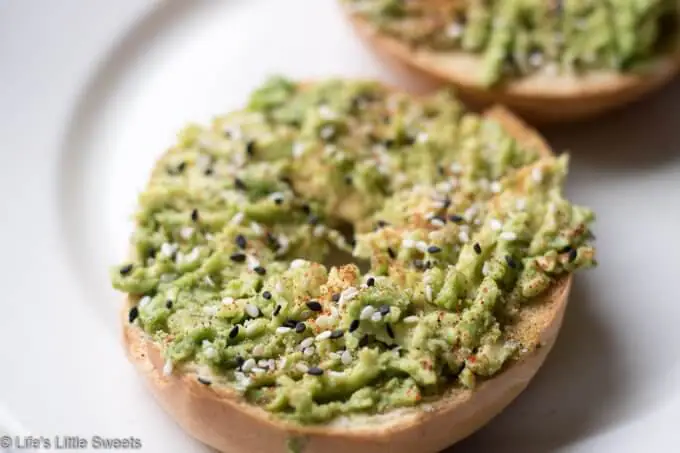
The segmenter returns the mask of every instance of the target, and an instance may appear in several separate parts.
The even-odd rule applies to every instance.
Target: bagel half
[[[373,49],[393,62],[429,76],[440,82],[452,83],[459,91],[461,97],[471,102],[487,106],[494,104],[505,105],[528,120],[537,123],[565,122],[589,118],[632,102],[668,83],[680,70],[680,45],[676,45],[665,54],[649,64],[644,73],[637,74],[606,71],[592,71],[580,76],[537,74],[510,81],[498,87],[489,88],[480,83],[483,66],[482,57],[462,51],[436,52],[422,48],[413,48],[403,41],[381,32],[367,20],[352,11],[347,10],[350,21],[356,31]]]
[[[523,308],[518,322],[512,328],[511,335],[531,347],[496,376],[480,383],[475,390],[452,389],[437,401],[406,409],[399,409],[375,416],[358,415],[336,419],[325,425],[302,425],[283,420],[248,402],[232,389],[215,385],[207,386],[197,382],[197,374],[187,371],[166,376],[163,371],[164,363],[159,346],[138,326],[128,322],[128,310],[138,302],[134,297],[126,298],[122,314],[123,338],[129,360],[134,364],[158,402],[177,422],[183,429],[202,442],[220,451],[230,453],[322,452],[327,453],[376,453],[388,451],[395,453],[437,452],[467,436],[485,424],[511,402],[527,385],[541,365],[555,342],[563,317],[571,284],[571,275],[560,278],[538,301]],[[495,119],[518,141],[536,147],[545,156],[552,152],[541,137],[503,108],[494,108],[485,114]]]

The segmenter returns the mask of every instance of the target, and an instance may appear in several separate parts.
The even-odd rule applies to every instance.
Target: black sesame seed
[[[389,223],[383,220],[378,220],[376,223],[376,228],[378,229],[386,227]]]
[[[232,261],[241,263],[245,261],[246,259],[246,255],[242,253],[237,252],[230,255],[230,258]]]
[[[211,385],[211,381],[207,379],[202,377],[198,377],[197,379],[199,383],[203,384],[204,385]]]
[[[269,231],[266,231],[266,236],[269,247],[277,251],[280,247],[280,245],[278,241],[274,235]]]
[[[311,310],[317,312],[318,312],[322,311],[323,307],[322,306],[318,301],[314,300],[311,300],[306,302],[307,307]]]
[[[311,225],[316,225],[319,223],[319,219],[318,216],[311,214],[308,219],[308,223]]]
[[[334,302],[338,302],[340,299],[341,294],[339,293],[335,293],[331,296],[331,300]]]
[[[452,202],[449,198],[447,198],[442,200],[442,207],[443,209],[447,209],[451,206]]]
[[[479,243],[475,243],[473,247],[474,250],[476,254],[480,255],[482,253],[482,249],[480,244]]]
[[[441,165],[437,165],[437,170],[439,174],[439,175],[444,176],[445,172],[445,170],[443,166]]]
[[[311,213],[311,209],[309,205],[307,204],[303,204],[301,207],[302,211],[306,214],[309,215]]]
[[[390,311],[390,306],[386,304],[384,304],[380,306],[378,310],[380,314],[384,316],[388,314]]]
[[[305,323],[303,322],[298,322],[295,327],[295,332],[298,333],[302,333],[305,331],[306,327]]]
[[[364,335],[359,341],[358,346],[360,347],[364,347],[368,345],[370,340],[370,339],[369,335]]]
[[[287,327],[293,329],[296,327],[298,322],[296,320],[288,319],[282,323],[283,328],[284,327]]]
[[[518,268],[518,264],[517,263],[510,255],[506,255],[505,258],[505,260],[507,264],[510,268],[516,269]]]
[[[121,275],[126,275],[130,273],[131,272],[133,268],[133,264],[128,264],[121,267],[119,271]]]
[[[366,285],[369,287],[373,287],[375,284],[375,279],[373,277],[369,277],[366,282]]]
[[[137,306],[134,306],[129,310],[128,317],[129,322],[132,323],[137,319],[139,315],[139,311]]]
[[[351,185],[353,183],[353,179],[351,175],[345,175],[344,177],[344,181],[347,185]]]
[[[235,361],[237,368],[239,368],[245,363],[245,359],[244,358],[240,356],[236,356]]]
[[[240,190],[247,190],[247,187],[244,182],[240,179],[239,178],[235,178],[234,183],[235,187]]]
[[[239,330],[239,326],[237,325],[235,325],[230,331],[228,335],[229,335],[229,338],[235,338],[238,334]]]
[[[273,316],[277,316],[280,312],[282,307],[280,306],[282,305],[277,305],[274,310],[273,312]]]
[[[442,249],[439,247],[435,245],[430,245],[427,250],[429,254],[430,253],[433,254],[441,252]]]
[[[292,180],[287,176],[281,176],[279,179],[280,181],[289,186],[292,186]]]
[[[191,219],[193,222],[197,222],[199,218],[199,213],[197,209],[193,209],[191,213]]]
[[[388,247],[387,250],[387,252],[389,256],[391,259],[395,259],[396,257],[396,253],[392,248]]]
[[[390,324],[386,324],[385,327],[386,327],[386,331],[389,337],[393,339],[395,338],[395,335],[393,330]]]
[[[331,332],[330,339],[336,339],[340,338],[344,335],[344,331],[339,329]]]
[[[454,214],[449,216],[449,220],[455,223],[460,223],[464,222],[464,217],[463,217],[460,215]]]
[[[314,376],[319,376],[323,375],[323,369],[322,369],[318,367],[310,367],[309,369],[308,367],[307,373]]]
[[[166,305],[167,310],[168,309],[172,309],[173,305],[173,304],[172,300],[167,300],[165,305]]]
[[[569,244],[558,251],[558,253],[562,254],[565,253],[570,253],[573,249]]]
[[[388,138],[383,141],[383,145],[387,148],[391,148],[394,144],[394,139]]]
[[[284,200],[280,197],[277,197],[273,200],[276,205],[282,205]]]
[[[265,268],[261,266],[258,266],[253,269],[258,275],[263,276],[266,274],[266,270]]]
[[[247,241],[245,237],[242,235],[240,234],[236,236],[235,241],[236,244],[239,248],[244,249],[245,249],[247,245]]]
[[[253,157],[255,153],[256,144],[254,140],[249,140],[246,144],[246,153],[251,157]]]
[[[569,253],[568,259],[570,263],[576,260],[578,253],[579,252],[575,249],[572,249]]]
[[[412,146],[415,142],[416,141],[416,137],[412,135],[408,134],[410,135],[406,135],[403,140],[403,143],[408,146]]]
[[[358,329],[358,328],[360,324],[360,320],[356,319],[354,319],[350,324],[349,329],[348,327],[348,332],[353,332]]]
[[[204,175],[207,176],[212,176],[210,175],[214,174],[214,169],[211,167],[209,167],[204,170]]]
[[[350,246],[355,247],[356,245],[356,239],[353,237],[349,239],[348,242]]]
[[[272,295],[270,291],[265,290],[265,291],[262,292],[262,297],[267,300],[270,300],[272,297]]]
[[[155,258],[157,253],[157,250],[153,248],[152,248],[147,251],[147,256],[150,258]]]

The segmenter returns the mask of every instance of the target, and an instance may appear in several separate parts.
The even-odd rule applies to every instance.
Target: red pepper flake
[[[472,355],[468,357],[467,360],[472,363],[475,363],[477,359],[476,358],[474,355]]]

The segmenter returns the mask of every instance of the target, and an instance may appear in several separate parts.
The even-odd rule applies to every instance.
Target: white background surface
[[[107,268],[124,257],[135,199],[155,158],[172,142],[175,133],[187,120],[206,121],[214,114],[236,108],[246,99],[248,91],[273,72],[304,78],[338,75],[375,77],[401,85],[409,80],[383,65],[355,38],[332,0],[146,1],[7,0],[0,3],[0,171],[3,254],[0,271],[0,431],[29,432],[38,436],[62,435],[140,437],[145,452],[200,452],[206,450],[181,432],[148,396],[123,354],[116,320],[120,298],[108,286]],[[545,133],[557,149],[573,152],[569,192],[572,199],[596,208],[600,268],[577,277],[564,327],[554,351],[529,389],[498,419],[456,448],[455,452],[503,452],[678,451],[680,438],[677,422],[680,417],[680,231],[680,81],[643,102],[593,123],[549,128]]]

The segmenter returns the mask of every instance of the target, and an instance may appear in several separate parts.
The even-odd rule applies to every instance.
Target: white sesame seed
[[[328,352],[328,357],[331,359],[335,360],[336,359],[340,359],[340,355],[336,352],[330,352],[329,354]]]
[[[407,324],[412,324],[417,323],[419,319],[418,316],[412,315],[404,318],[403,317],[403,322]]]
[[[276,328],[276,333],[279,334],[284,334],[290,332],[292,329],[289,327],[281,326]]]
[[[147,296],[146,296],[142,298],[139,303],[139,307],[142,308],[149,304],[151,301],[151,297]]]
[[[323,236],[325,232],[325,228],[324,225],[316,225],[313,230],[313,235],[316,237],[321,237]]]
[[[293,158],[298,158],[302,156],[306,150],[306,146],[301,143],[297,142],[293,145],[292,150],[292,154]]]
[[[426,299],[428,302],[432,302],[433,298],[433,291],[431,286],[429,285],[428,284],[425,288],[425,293]]]
[[[459,241],[463,243],[467,243],[470,239],[469,234],[465,231],[461,230],[460,232],[459,230],[458,237]]]
[[[187,226],[180,229],[180,237],[181,237],[185,240],[187,240],[191,238],[194,232],[194,228],[189,226]]]
[[[218,310],[217,307],[213,306],[206,306],[204,307],[203,308],[203,312],[208,315],[211,316],[217,315],[216,314]]]
[[[264,233],[264,231],[262,227],[256,222],[251,222],[250,225],[250,227],[254,234],[258,236],[262,236]]]
[[[482,274],[485,276],[487,276],[489,273],[490,272],[489,267],[489,263],[487,262],[485,262],[482,268]]]
[[[333,370],[328,370],[327,373],[330,376],[339,377],[344,376],[344,373],[342,372],[337,371]]]
[[[273,359],[269,359],[268,362],[268,368],[274,370],[276,367],[276,361]]]
[[[429,139],[429,134],[425,132],[419,132],[416,137],[416,142],[421,143],[426,143]]]
[[[251,255],[247,255],[246,257],[248,265],[248,269],[251,270],[255,269],[255,268],[260,266],[260,262],[258,259]]]
[[[199,258],[200,254],[200,248],[198,247],[194,247],[190,253],[184,257],[184,262],[189,263],[191,263],[195,261]]]
[[[331,334],[331,331],[329,330],[325,331],[323,331],[323,332],[316,336],[316,341],[322,341],[327,339],[330,338]]]
[[[258,323],[249,320],[244,323],[246,335],[251,336],[256,333],[259,327]]]
[[[169,257],[173,255],[177,249],[179,247],[175,244],[163,243],[161,246],[160,251],[160,255],[165,257]]]
[[[331,312],[331,317],[336,318],[340,317],[339,316],[339,312],[338,310],[335,306],[331,306],[330,310]]]
[[[243,212],[238,212],[231,218],[230,223],[232,225],[240,225],[244,219],[245,215]]]
[[[321,315],[316,318],[316,324],[319,328],[324,329],[331,328],[333,324],[334,319],[327,315]]]
[[[282,202],[285,198],[284,194],[281,192],[273,192],[267,197],[270,199],[275,202]]]
[[[528,60],[530,64],[534,67],[537,67],[541,66],[544,60],[543,55],[541,52],[534,52],[529,56]]]
[[[256,366],[256,362],[254,358],[249,358],[243,363],[241,368],[243,372],[249,372],[252,368]]]
[[[454,183],[450,181],[444,181],[442,182],[441,182],[436,185],[436,189],[437,191],[447,193],[454,189]]]
[[[277,251],[277,254],[281,255],[287,252],[289,248],[290,241],[288,237],[282,234],[278,237],[277,241],[280,247]]]
[[[254,367],[250,370],[254,373],[259,374],[265,373],[266,371],[265,369],[258,367]]]
[[[358,289],[354,287],[349,287],[347,288],[341,292],[339,303],[342,303],[347,302],[353,299],[358,293]]]
[[[426,242],[422,241],[418,241],[416,244],[416,248],[423,253],[426,253],[428,248],[428,244]]]
[[[513,241],[517,239],[517,237],[516,233],[509,231],[504,231],[498,236],[502,239],[508,241]]]
[[[269,360],[265,359],[262,359],[257,362],[257,365],[262,368],[269,368]]]
[[[455,174],[459,174],[462,173],[463,168],[462,165],[456,162],[454,162],[449,167],[451,172]]]
[[[463,33],[464,30],[463,25],[457,22],[453,22],[453,23],[449,25],[446,29],[446,35],[450,37],[455,39],[460,37]]]
[[[214,235],[210,233],[206,233],[205,235],[205,239],[208,241],[213,241],[214,239]]]
[[[308,356],[308,357],[314,355],[314,354],[316,350],[314,346],[312,346],[305,348],[303,351],[303,355]]]
[[[503,225],[501,221],[497,219],[492,219],[489,222],[489,224],[490,228],[494,231],[500,231],[503,227]]]
[[[278,368],[280,369],[284,369],[286,367],[288,360],[288,358],[287,357],[283,357],[279,360],[278,364]]]
[[[526,198],[520,198],[516,200],[516,209],[520,211],[524,211],[526,207],[527,202]]]
[[[341,355],[340,357],[343,364],[348,365],[352,363],[352,356],[349,350],[344,350]]]
[[[532,178],[535,182],[540,183],[543,179],[543,173],[541,168],[539,167],[534,167],[531,172],[531,176]]]
[[[278,293],[279,293],[283,292],[283,285],[281,281],[277,281],[274,287],[275,291]]]
[[[322,119],[329,120],[335,119],[338,115],[333,111],[326,105],[321,105],[318,110],[319,114],[319,115]]]
[[[299,371],[303,373],[306,373],[308,370],[308,366],[304,363],[300,362],[295,365],[295,368]]]
[[[314,338],[312,337],[308,337],[306,338],[300,342],[300,346],[303,350],[304,349],[310,346],[314,343]]]
[[[222,304],[226,305],[230,305],[234,303],[234,301],[235,301],[233,297],[229,297],[229,296],[222,299]]]
[[[320,137],[325,140],[328,139],[333,136],[335,132],[335,128],[332,125],[328,125],[323,127],[320,131]]]
[[[502,189],[502,187],[501,183],[497,181],[493,181],[490,185],[490,188],[491,192],[496,193],[500,193]]]
[[[430,223],[435,226],[440,228],[445,226],[445,222],[441,219],[439,218],[434,218],[430,220]]]
[[[377,322],[381,320],[382,318],[382,314],[379,312],[374,312],[371,316],[371,318],[370,318],[373,322]]]
[[[169,359],[167,359],[164,364],[163,369],[163,375],[168,376],[170,376],[172,374],[173,370],[173,362]]]
[[[215,348],[211,346],[209,346],[204,348],[204,355],[209,359],[214,359],[216,356],[217,358],[217,352]]]
[[[410,239],[403,239],[402,244],[402,248],[409,249],[414,248],[416,243],[415,242],[414,240]]]
[[[258,308],[258,307],[251,303],[246,303],[245,307],[244,307],[246,312],[250,317],[255,318],[259,316],[260,312]]]
[[[368,305],[364,307],[360,313],[359,319],[364,320],[366,320],[370,318],[375,313],[375,309],[372,305]]]
[[[264,355],[265,351],[265,349],[264,345],[260,344],[258,344],[253,348],[252,353],[255,356],[260,356]]]
[[[294,259],[290,264],[290,268],[293,269],[297,269],[305,266],[306,265],[306,261],[302,259]]]
[[[467,208],[463,214],[463,216],[468,222],[472,220],[477,214],[478,212],[478,207],[475,205],[473,205],[468,208]]]

